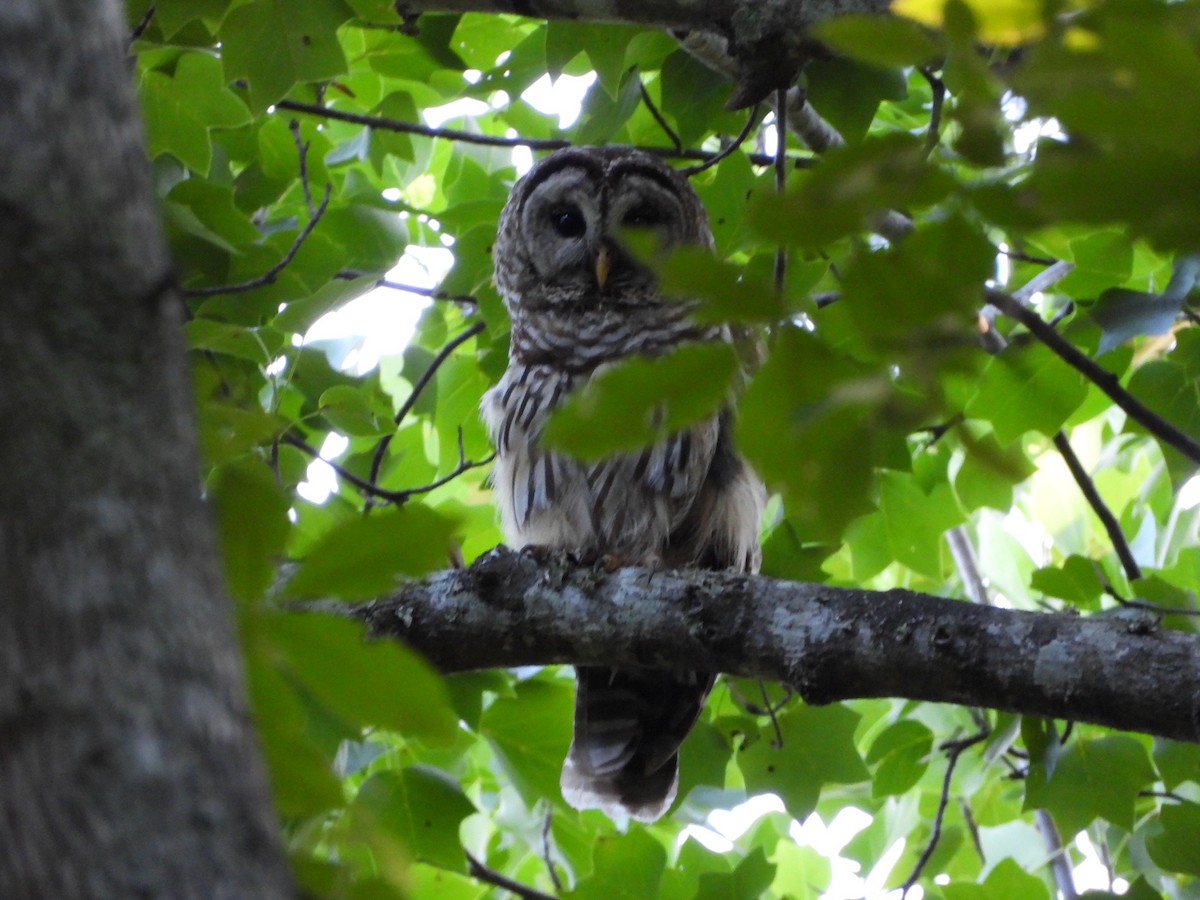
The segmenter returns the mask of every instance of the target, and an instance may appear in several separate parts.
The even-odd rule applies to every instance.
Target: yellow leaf
[[[1042,6],[1040,0],[964,0],[965,5],[970,9],[977,23],[979,38],[988,43],[1007,46],[1018,45],[1036,40],[1044,35],[1045,29],[1041,14]],[[891,9],[895,13],[932,27],[942,27],[947,0],[892,0]]]

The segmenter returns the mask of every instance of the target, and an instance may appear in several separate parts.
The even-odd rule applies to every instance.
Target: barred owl
[[[494,250],[495,278],[512,320],[508,370],[482,400],[482,412],[497,450],[493,482],[505,540],[516,548],[529,545],[616,557],[627,562],[756,571],[761,558],[757,531],[765,493],[759,480],[733,448],[728,410],[638,451],[586,463],[539,446],[539,435],[550,412],[603,365],[630,355],[658,355],[688,341],[732,340],[727,328],[692,322],[688,302],[659,295],[652,272],[630,255],[619,240],[623,229],[651,229],[660,247],[683,244],[713,246],[704,206],[683,176],[653,156],[625,147],[565,148],[546,157],[517,183],[501,215]],[[564,797],[572,806],[650,821],[665,813],[677,793],[679,745],[694,725],[714,680],[711,674],[577,666],[574,736],[560,779]]]

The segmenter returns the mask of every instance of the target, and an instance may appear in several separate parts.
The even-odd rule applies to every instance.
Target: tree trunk
[[[123,25],[116,0],[2,0],[0,15],[0,423],[0,745],[0,898],[278,897],[292,892],[244,695],[240,658],[220,577],[211,522],[202,504],[180,327],[181,310],[154,205],[125,54]]]

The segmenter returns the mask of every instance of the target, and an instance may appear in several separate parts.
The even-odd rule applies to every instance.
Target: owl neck
[[[690,318],[688,304],[669,303],[649,305],[639,309],[573,309],[568,314],[547,308],[530,313],[510,308],[512,327],[510,358],[524,365],[549,365],[569,372],[586,373],[606,362],[634,354],[655,355],[686,341],[709,339],[718,335],[718,329],[696,325]]]

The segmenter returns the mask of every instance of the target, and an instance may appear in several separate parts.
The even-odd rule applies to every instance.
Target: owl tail
[[[640,821],[652,821],[660,817],[672,804],[678,786],[678,748],[697,720],[715,677],[706,673],[675,672],[599,667],[577,667],[574,737],[561,776],[562,793],[569,804],[578,809],[600,809],[613,818],[622,813]]]

